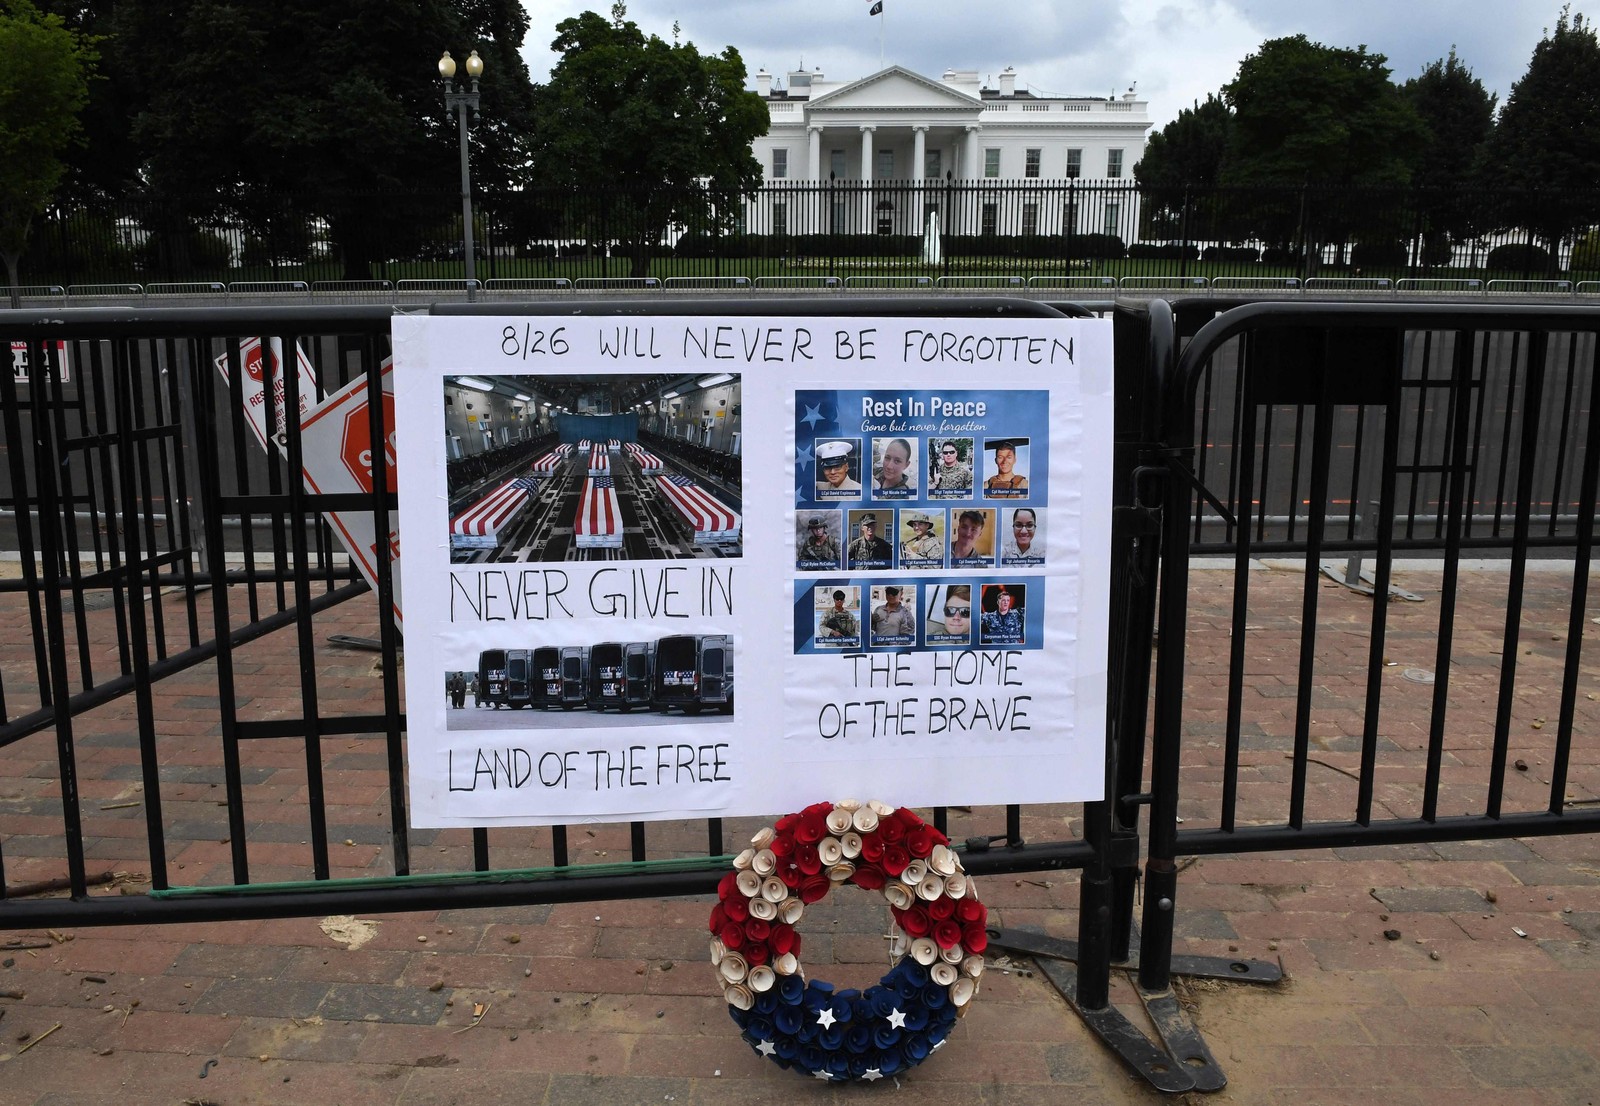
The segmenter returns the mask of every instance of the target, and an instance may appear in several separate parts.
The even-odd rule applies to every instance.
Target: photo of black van
[[[588,706],[588,694],[590,651],[589,646],[562,646],[560,650],[560,667],[559,696],[551,702],[565,710]]]
[[[561,647],[545,646],[533,649],[533,674],[537,689],[537,706],[542,710],[561,703]]]
[[[665,711],[677,706],[689,715],[697,715],[710,706],[730,715],[734,708],[734,661],[731,635],[677,635],[659,639],[656,643],[654,689],[655,708]]]
[[[482,651],[479,656],[478,674],[479,700],[495,709],[504,706],[514,710],[529,706],[535,701],[535,687],[530,681],[532,658],[532,651],[524,649],[494,650]]]
[[[615,707],[626,714],[635,708],[648,709],[651,705],[655,642],[607,642],[594,645],[590,650],[589,668],[590,674],[589,707],[595,711]]]

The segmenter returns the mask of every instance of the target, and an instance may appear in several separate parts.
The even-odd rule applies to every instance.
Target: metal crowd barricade
[[[641,822],[618,829],[625,837],[621,864],[586,863],[565,829],[472,831],[460,847],[450,832],[427,835],[451,847],[420,864],[406,817],[398,633],[390,612],[386,570],[375,595],[336,543],[323,515],[328,511],[370,512],[382,534],[397,501],[377,473],[371,494],[310,492],[301,480],[301,436],[292,418],[269,446],[256,440],[235,397],[253,370],[271,398],[281,387],[283,409],[298,410],[301,374],[240,355],[243,342],[280,342],[285,363],[303,350],[316,379],[317,398],[363,376],[375,400],[378,375],[371,372],[388,354],[390,309],[382,306],[95,310],[0,315],[8,340],[26,342],[34,365],[66,366],[25,383],[0,381],[7,468],[2,517],[13,528],[4,543],[19,551],[19,579],[0,581],[0,599],[11,603],[31,630],[26,647],[15,642],[0,667],[0,746],[50,737],[62,785],[59,829],[28,843],[60,858],[70,899],[0,899],[0,927],[242,918],[683,894],[713,889],[727,864],[723,825],[708,820],[696,832],[658,830]],[[189,886],[170,863],[174,847],[186,843],[162,803],[174,786],[163,763],[152,692],[173,676],[197,677],[215,694],[225,881]],[[91,894],[82,782],[90,740],[78,731],[85,714],[120,699],[135,703],[129,741],[136,746],[152,893]],[[331,814],[324,762],[332,741],[360,746],[382,762],[390,817],[374,831],[388,856],[388,875],[348,875],[333,845],[342,837]],[[240,751],[291,748],[305,775],[307,863],[291,873],[254,855],[272,840],[260,840]],[[359,613],[373,635],[356,640],[377,653],[382,709],[341,714],[318,681],[321,615],[337,610]],[[1092,853],[1083,841],[1023,842],[1019,807],[1001,811],[1002,820],[974,842],[968,868],[976,873],[1080,868]],[[235,705],[240,650],[274,633],[294,634],[298,665],[284,690],[294,707],[263,719]],[[1047,305],[988,299],[960,301],[855,300],[852,314],[947,314],[998,310],[1038,317],[1060,313]],[[769,314],[770,300],[672,301],[670,313]],[[519,305],[515,310],[630,314],[642,309],[634,300]],[[784,310],[804,314],[838,314],[833,304],[803,301]],[[370,402],[371,440],[383,440],[383,404]],[[505,306],[458,304],[437,309],[497,313]],[[279,401],[267,398],[267,426],[277,425]],[[5,886],[5,845],[0,841],[0,890]],[[115,645],[108,656],[91,646],[98,639]]]
[[[1583,660],[1600,470],[1599,310],[1579,307],[1321,303],[1202,304],[1178,303],[1176,331],[1187,340],[1166,395],[1160,431],[1164,488],[1142,487],[1139,501],[1161,514],[1160,601],[1148,792],[1129,779],[1118,789],[1124,819],[1148,802],[1150,819],[1138,981],[1157,992],[1170,982],[1179,857],[1226,853],[1472,840],[1600,831],[1600,808],[1568,800],[1575,781],[1596,788],[1591,757],[1572,758],[1592,741],[1579,718]],[[1386,632],[1393,617],[1395,562],[1421,555],[1439,575],[1438,617],[1424,755],[1416,765],[1391,744],[1383,729]],[[1185,794],[1183,742],[1196,714],[1185,706],[1187,595],[1194,554],[1221,554],[1232,569],[1232,624],[1204,681],[1226,689],[1220,788]],[[1509,748],[1531,574],[1544,561],[1565,581],[1559,676],[1542,745],[1550,761],[1548,788],[1532,803],[1508,793]],[[1251,713],[1245,695],[1266,660],[1249,651],[1251,566],[1260,557],[1294,558],[1304,570],[1292,679],[1293,714]],[[1362,626],[1339,625],[1341,632],[1367,635],[1363,658],[1342,668],[1319,647],[1320,559],[1355,549],[1374,558],[1371,615]],[[1504,630],[1491,659],[1472,656],[1452,638],[1468,558],[1493,557],[1505,575]],[[1330,752],[1313,744],[1313,708],[1335,683],[1347,689],[1348,749]],[[1498,667],[1492,711],[1469,713],[1449,693],[1463,658]],[[1490,745],[1481,768],[1444,762],[1454,718],[1465,713]],[[1289,758],[1286,780],[1246,762],[1246,736]],[[1309,774],[1314,759],[1350,777],[1339,789],[1312,786]],[[1468,795],[1475,809],[1454,814]]]

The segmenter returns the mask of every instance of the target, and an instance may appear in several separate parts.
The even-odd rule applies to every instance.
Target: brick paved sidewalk
[[[993,962],[973,1009],[938,1056],[906,1075],[868,1087],[827,1087],[779,1070],[741,1044],[710,975],[702,929],[709,901],[691,898],[377,916],[354,927],[323,918],[1,935],[46,947],[0,953],[0,1000],[0,1106],[79,1103],[382,1104],[834,1102],[909,1091],[921,1100],[961,1103],[1158,1102],[1090,1034],[1027,961]],[[1597,1105],[1600,1091],[1600,835],[1201,858],[1180,873],[1177,951],[1282,960],[1289,979],[1276,987],[1190,982],[1178,985],[1231,1083],[1190,1103]],[[167,818],[190,825],[182,881],[216,878],[227,862],[204,672],[161,686]],[[138,869],[137,764],[111,715],[84,719],[92,868]],[[10,882],[60,874],[51,852],[53,743],[39,737],[0,751],[0,825]],[[304,760],[257,742],[250,747],[253,875],[299,874],[306,856],[295,814],[304,804]],[[883,970],[884,910],[844,891],[806,912],[807,969],[844,986],[869,983]],[[327,750],[341,872],[365,872],[383,856],[381,753],[356,741]],[[1076,936],[1076,874],[985,878],[981,888],[996,923]],[[1253,573],[1252,655],[1293,652],[1303,577],[1291,572]],[[1205,824],[1217,754],[1206,701],[1208,653],[1197,646],[1185,782],[1185,825]],[[1387,804],[1405,811],[1399,779],[1420,699],[1399,683],[1385,689]],[[1332,803],[1345,782],[1343,684],[1319,686],[1318,746]],[[1261,715],[1244,764],[1255,801],[1270,812],[1280,782],[1282,726]],[[1396,675],[1427,666],[1429,603],[1397,609],[1390,632]],[[1498,638],[1496,575],[1466,581],[1459,640]],[[1596,799],[1597,728],[1581,718],[1568,788],[1579,803]],[[333,650],[320,657],[322,678],[358,700],[372,680],[369,658]],[[241,694],[281,695],[293,636],[273,635],[253,658],[261,683]],[[1194,625],[1215,625],[1227,609],[1220,574],[1198,573],[1193,591]],[[1025,835],[1039,841],[1073,834],[1077,808],[1028,808]],[[1331,587],[1323,593],[1322,629],[1360,620],[1368,601]],[[1527,786],[1537,795],[1547,732],[1519,727],[1514,752],[1529,764]],[[1451,733],[1449,762],[1462,788],[1478,755],[1467,720]],[[418,835],[416,855],[468,847],[458,834]],[[1536,580],[1529,626],[1559,626]],[[364,632],[336,607],[317,634]],[[624,846],[604,828],[583,843],[593,854]],[[1137,1019],[1132,992],[1120,982],[1113,997]],[[1536,683],[1528,686],[1529,717],[1544,717]],[[1404,582],[1428,599],[1425,573]],[[1467,650],[1461,673],[1471,673],[1481,650]]]

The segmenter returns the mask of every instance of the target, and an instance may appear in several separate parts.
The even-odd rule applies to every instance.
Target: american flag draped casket
[[[512,524],[539,490],[541,480],[535,476],[520,476],[507,481],[475,502],[452,520],[450,528],[452,548],[491,549],[499,546],[499,533]]]
[[[623,543],[623,527],[614,480],[608,476],[591,476],[586,481],[580,501],[574,527],[577,547],[582,548],[620,548]]]
[[[592,446],[589,456],[588,475],[593,476],[606,476],[610,474],[610,461],[609,454],[603,446],[598,443]]]
[[[664,470],[664,464],[659,458],[635,444],[630,443],[627,453],[636,463],[643,474],[649,475],[658,474]]]
[[[657,490],[693,531],[695,542],[723,543],[739,540],[741,527],[741,516],[695,482],[692,477],[681,474],[663,474],[656,479]]]
[[[543,474],[554,472],[565,459],[565,455],[559,451],[551,451],[537,458],[531,465],[531,472]]]

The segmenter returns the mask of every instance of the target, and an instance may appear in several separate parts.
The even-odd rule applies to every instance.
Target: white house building
[[[777,85],[764,69],[755,75],[756,88],[771,112],[769,133],[751,144],[773,196],[787,184],[803,197],[825,185],[844,193],[833,201],[823,200],[822,225],[799,227],[779,199],[769,205],[767,225],[750,231],[917,234],[947,195],[964,233],[1061,234],[1070,220],[1077,232],[1103,232],[1107,221],[1103,203],[1090,211],[1062,198],[1067,182],[1081,180],[1128,186],[1151,124],[1146,104],[1130,91],[1119,98],[1042,96],[1017,87],[1016,74],[1008,67],[993,88],[982,85],[976,70],[947,70],[938,81],[896,65],[853,82],[829,82],[820,71],[792,71]],[[1131,188],[1115,219],[1119,227],[1132,224]],[[1037,202],[999,202],[1002,193],[1025,195],[1030,186],[1037,189]],[[992,181],[995,199],[986,212],[981,198]]]

